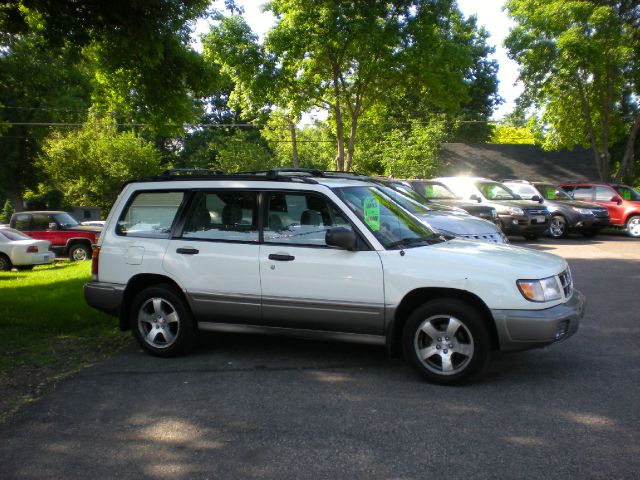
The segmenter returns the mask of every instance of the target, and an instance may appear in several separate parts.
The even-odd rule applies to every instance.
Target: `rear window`
[[[116,231],[117,235],[161,238],[168,238],[178,210],[184,198],[184,192],[138,192],[121,216],[117,224]]]

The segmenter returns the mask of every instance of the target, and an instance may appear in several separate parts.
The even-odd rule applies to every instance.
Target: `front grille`
[[[596,218],[607,218],[609,217],[608,210],[604,209],[592,209],[592,211],[593,213]]]
[[[525,212],[530,215],[535,216],[545,216],[550,212],[546,209],[524,209]]]
[[[571,273],[568,267],[566,270],[559,274],[559,278],[564,292],[565,298],[569,298],[571,296],[573,288],[573,282]]]
[[[489,233],[487,234],[466,234],[458,235],[459,238],[475,241],[494,243],[505,243],[503,235],[499,233]]]

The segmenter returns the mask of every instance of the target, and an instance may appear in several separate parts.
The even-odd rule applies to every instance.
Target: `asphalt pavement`
[[[425,383],[400,359],[390,359],[381,347],[239,335],[206,335],[190,356],[167,360],[146,356],[133,343],[119,354],[62,382],[54,391],[0,426],[0,479],[226,479],[249,478],[282,479],[490,479],[638,479],[640,472],[640,241],[618,235],[600,236],[590,241],[577,236],[567,240],[513,243],[563,255],[569,261],[577,288],[587,295],[588,309],[578,333],[565,342],[535,351],[495,355],[485,373],[472,384],[448,388]]]

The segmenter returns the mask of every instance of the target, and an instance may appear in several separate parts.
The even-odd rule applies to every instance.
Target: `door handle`
[[[287,254],[270,254],[267,259],[278,261],[292,261],[296,258],[294,256]]]
[[[177,248],[176,253],[182,254],[193,255],[198,254],[199,252],[199,250],[194,248]]]

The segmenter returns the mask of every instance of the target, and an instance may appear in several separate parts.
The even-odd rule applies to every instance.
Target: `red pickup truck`
[[[92,245],[96,244],[101,228],[81,225],[69,213],[61,211],[25,211],[12,214],[10,226],[25,233],[35,239],[48,240],[51,244],[50,249],[58,256],[67,256],[72,261],[89,260],[92,256]]]

